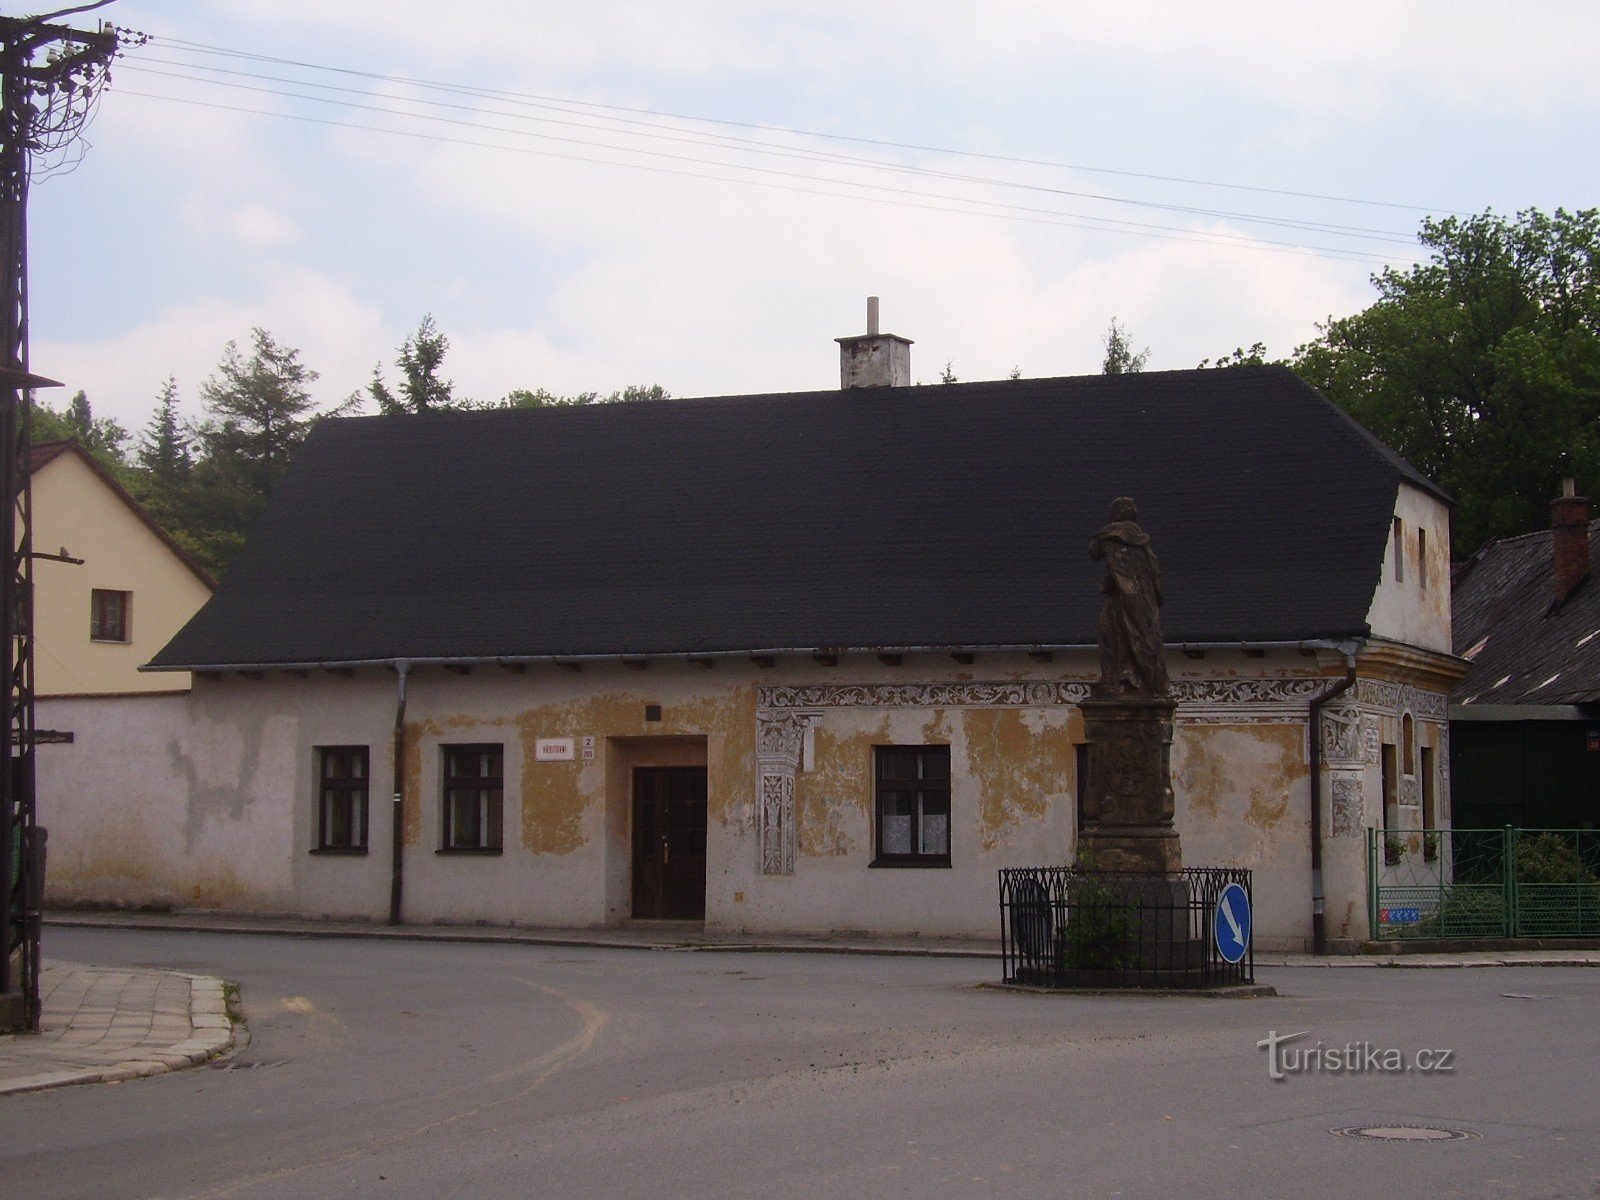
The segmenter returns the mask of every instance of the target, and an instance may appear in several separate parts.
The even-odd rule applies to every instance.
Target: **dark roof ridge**
[[[1226,368],[1184,368],[1116,374],[1090,373],[1067,375],[925,383],[845,389],[830,387],[780,391],[651,397],[627,401],[604,401],[526,406],[502,406],[475,408],[454,408],[423,413],[366,413],[326,418],[338,422],[444,421],[569,412],[611,411],[620,406],[628,409],[674,405],[698,405],[855,395],[863,398],[886,394],[899,396],[925,390],[941,395],[954,395],[971,390],[1013,386],[1021,388],[1055,385],[1133,387],[1159,379],[1184,376],[1212,378],[1218,370],[1253,375],[1287,375],[1312,392],[1360,431],[1365,440],[1378,441],[1366,429],[1287,367],[1277,364],[1248,364]],[[1425,481],[1425,477],[1407,462],[1406,468]]]

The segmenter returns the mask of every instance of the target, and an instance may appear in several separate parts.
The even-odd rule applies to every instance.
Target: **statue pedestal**
[[[1173,826],[1174,798],[1170,780],[1170,750],[1176,701],[1163,698],[1089,698],[1080,702],[1088,745],[1088,777],[1079,783],[1083,791],[1082,822],[1078,840],[1079,865],[1097,872],[1136,872],[1150,874],[1176,874],[1182,865],[1179,837]]]

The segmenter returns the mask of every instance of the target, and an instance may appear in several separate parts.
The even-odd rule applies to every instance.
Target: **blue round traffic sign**
[[[1231,883],[1225,887],[1218,898],[1214,918],[1214,940],[1220,956],[1230,964],[1237,963],[1243,958],[1250,944],[1252,914],[1248,894],[1239,883]]]

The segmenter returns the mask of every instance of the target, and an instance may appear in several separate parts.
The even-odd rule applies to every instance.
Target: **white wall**
[[[708,927],[757,931],[868,930],[990,936],[997,930],[997,868],[1068,863],[1074,851],[1079,717],[1074,704],[915,702],[917,684],[1086,681],[1094,671],[1088,655],[1055,664],[991,655],[957,671],[947,656],[926,655],[892,668],[865,656],[828,668],[798,658],[766,671],[747,664],[588,667],[578,674],[537,666],[520,675],[483,667],[466,676],[425,669],[409,679],[405,882],[405,919],[580,927],[613,924],[628,915],[632,765],[704,760],[708,771]],[[50,896],[56,903],[147,904],[384,919],[388,912],[391,851],[391,741],[397,687],[394,672],[369,670],[346,679],[326,673],[197,679],[192,695],[41,702],[39,725],[74,731],[73,745],[40,747],[40,815],[51,832]],[[1299,949],[1309,935],[1309,803],[1304,706],[1333,666],[1293,654],[1264,660],[1214,653],[1201,660],[1175,657],[1174,679],[1204,698],[1181,705],[1172,756],[1178,825],[1188,865],[1246,865],[1256,872],[1258,946]],[[834,703],[816,710],[813,769],[797,775],[798,851],[792,877],[760,873],[755,818],[757,701],[763,685],[838,684],[836,697],[865,696],[856,685],[895,685],[889,703]],[[873,869],[871,746],[932,742],[952,746],[952,868]],[[496,857],[440,855],[440,747],[451,742],[500,741],[505,751],[504,853]],[[315,747],[342,744],[370,746],[369,849],[365,856],[315,855]],[[596,737],[593,761],[535,762],[536,737]],[[660,705],[662,720],[646,721],[645,705]]]

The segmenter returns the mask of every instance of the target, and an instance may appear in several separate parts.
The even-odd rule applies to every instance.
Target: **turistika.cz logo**
[[[1274,1030],[1256,1045],[1267,1051],[1269,1078],[1280,1081],[1291,1075],[1314,1074],[1362,1074],[1453,1073],[1455,1050],[1424,1048],[1409,1054],[1397,1048],[1379,1046],[1367,1041],[1354,1041],[1331,1045],[1320,1039],[1312,1043],[1294,1044],[1309,1036],[1309,1031],[1281,1034]]]

